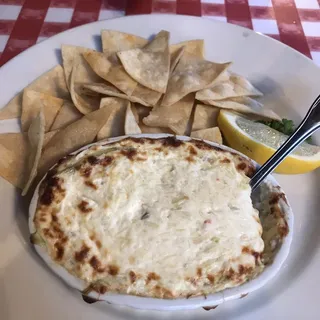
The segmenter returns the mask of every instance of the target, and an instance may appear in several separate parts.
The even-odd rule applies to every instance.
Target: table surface
[[[274,38],[288,45],[314,60],[316,64],[320,67],[320,0],[0,0],[0,66],[29,47],[67,29],[98,20],[110,19],[126,15],[166,13],[191,15],[228,22],[246,27]]]

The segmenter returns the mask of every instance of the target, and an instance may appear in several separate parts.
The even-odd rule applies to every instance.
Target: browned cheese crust
[[[118,157],[124,157],[133,162],[144,162],[148,155],[142,147],[148,145],[154,152],[167,154],[174,149],[186,149],[184,160],[190,162],[197,161],[197,157],[207,153],[217,152],[221,155],[221,163],[233,162],[237,170],[250,177],[254,174],[255,168],[252,162],[236,153],[230,152],[216,146],[212,146],[202,141],[196,140],[182,141],[172,137],[157,139],[143,138],[127,138],[117,142],[107,144],[108,148],[115,148],[114,152],[103,154],[99,153],[99,146],[94,145],[87,149],[85,156],[78,160],[76,154],[63,158],[50,170],[40,185],[38,203],[34,218],[34,224],[38,235],[46,245],[47,252],[56,263],[64,266],[65,260],[71,258],[64,255],[70,238],[64,232],[57,214],[66,195],[67,187],[60,173],[66,170],[76,170],[81,176],[86,187],[93,190],[100,188],[91,178],[92,170],[97,167],[103,170],[116,161]],[[93,231],[90,235],[90,239],[95,246],[87,245],[85,241],[79,247],[74,249],[72,260],[73,269],[69,271],[76,277],[87,281],[87,289],[83,292],[85,296],[93,290],[101,294],[108,292],[127,293],[159,298],[172,298],[193,296],[211,293],[213,286],[223,279],[229,278],[235,283],[243,284],[245,277],[254,277],[256,270],[242,266],[237,270],[230,269],[224,270],[217,274],[205,274],[200,266],[192,277],[186,277],[185,281],[194,284],[195,289],[182,295],[178,295],[162,285],[162,275],[151,271],[142,274],[139,270],[122,270],[122,265],[112,258],[107,265],[97,256],[108,256],[109,250],[103,245],[101,240]],[[288,234],[288,227],[285,216],[279,203],[280,199],[286,201],[284,194],[274,189],[268,202],[269,206],[264,213],[262,224],[271,225],[277,224],[277,229],[272,229],[264,240],[267,242],[265,260],[267,262],[272,260],[272,252],[275,252],[282,240]],[[75,209],[80,211],[85,218],[92,210],[87,200],[82,200]],[[243,253],[255,256],[257,266],[261,265],[261,255],[250,248],[243,247]],[[138,281],[142,282],[146,289],[143,293],[132,290],[128,293],[128,288]],[[205,289],[197,290],[197,284],[200,280],[206,282]],[[84,272],[90,275],[90,282],[83,276]],[[72,223],[71,216],[63,223]],[[276,239],[277,244],[270,244]],[[135,257],[129,257],[134,261]]]

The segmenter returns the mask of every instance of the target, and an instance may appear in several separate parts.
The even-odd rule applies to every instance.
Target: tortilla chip
[[[81,113],[86,114],[98,109],[100,102],[100,97],[93,97],[85,96],[81,95],[81,85],[84,83],[94,83],[100,81],[101,79],[92,69],[86,61],[83,56],[84,53],[91,53],[96,51],[86,48],[68,45],[63,45],[61,48],[62,52],[63,62],[65,74],[70,90],[71,97],[73,102],[76,107]]]
[[[25,181],[25,164],[27,163],[28,147],[28,140],[26,134],[16,133],[8,133],[6,134],[0,134],[0,174],[3,178],[16,187],[23,188]]]
[[[81,92],[82,84],[76,83],[76,79],[79,78],[78,75],[79,70],[81,70],[80,64],[75,63],[72,70],[71,74],[70,87],[70,92],[72,99],[73,102],[77,109],[83,114],[87,114],[99,108],[100,100],[100,96],[95,96],[81,95]]]
[[[63,104],[64,100],[54,97],[44,93],[38,92],[31,90],[24,90],[22,106],[21,125],[23,131],[27,131],[31,123],[39,114],[39,110],[42,109],[43,111],[45,122],[45,130],[46,132],[50,131],[52,125],[59,111]]]
[[[192,40],[181,42],[177,44],[170,45],[169,50],[171,55],[179,50],[179,49],[183,48],[187,51],[186,52],[190,53],[195,56],[202,59],[204,58],[204,40],[199,40]]]
[[[138,84],[131,96],[132,99],[136,99],[138,101],[140,100],[144,102],[144,105],[149,106],[155,106],[161,98],[162,94],[158,92],[145,87],[139,84]]]
[[[168,107],[168,106],[159,105],[154,107],[148,117],[144,118],[142,122],[146,125],[156,127],[167,127],[176,133],[176,134],[183,135],[187,132],[190,116],[192,112],[194,100],[194,95],[193,93],[186,96],[181,100],[174,104]]]
[[[117,60],[117,63],[114,63],[110,69],[107,75],[103,77],[104,79],[116,87],[127,95],[131,95],[135,89],[137,87],[138,83],[128,75],[123,66]]]
[[[106,138],[120,136],[124,135],[125,119],[126,110],[129,103],[128,101],[120,98],[108,97],[101,99],[100,108],[108,108],[112,111],[109,118],[100,130],[97,135],[97,140],[101,140]]]
[[[170,76],[179,62],[184,52],[185,48],[186,47],[180,47],[182,48],[178,48],[177,50],[170,54]]]
[[[42,150],[44,142],[45,128],[45,122],[44,113],[41,107],[37,116],[31,121],[28,132],[29,149],[28,164],[28,168],[27,170],[28,174],[28,178],[26,183],[22,192],[22,196],[26,195],[33,181],[37,174],[38,165],[40,160]]]
[[[116,88],[112,86],[108,85],[104,83],[95,83],[93,84],[84,84],[83,87],[85,89],[91,90],[91,91],[99,93],[106,96],[118,97],[133,102],[139,103],[146,106],[150,106],[146,102],[134,96],[128,96],[122,93]]]
[[[61,53],[63,64],[63,68],[65,76],[66,81],[68,86],[69,87],[71,75],[72,70],[75,57],[75,56],[79,56],[83,53],[87,51],[87,50],[90,51],[90,49],[82,47],[73,46],[69,45],[62,45],[61,48]]]
[[[70,96],[65,80],[63,69],[59,64],[47,72],[42,75],[26,87],[24,90],[28,89],[45,93],[59,98],[64,99],[70,100]],[[19,92],[5,107],[0,110],[0,120],[2,120],[20,117],[22,110],[22,101],[23,91]]]
[[[236,98],[232,98],[225,100],[220,100],[216,101],[212,100],[206,101],[202,101],[207,104],[215,106],[224,109],[229,109],[237,111],[241,113],[250,114],[261,116],[265,118],[271,119],[282,120],[276,113],[269,109],[262,109],[263,105],[257,101],[251,98],[247,97],[238,97]]]
[[[137,101],[141,100],[145,102],[146,105],[155,105],[159,100],[162,94],[152,90],[151,90],[137,83],[134,79],[129,76],[121,64],[117,56],[117,52],[137,48],[141,48],[147,44],[147,40],[133,35],[120,32],[117,31],[103,30],[102,34],[103,52],[107,53],[108,59],[112,66],[106,75],[99,74],[104,79],[113,85],[128,96],[132,96],[138,98],[133,100]]]
[[[52,131],[45,133],[44,140],[44,146],[48,145],[47,144],[58,131],[59,133],[59,130],[52,130]]]
[[[133,134],[141,134],[141,131],[133,113],[131,107],[130,102],[127,107],[125,118],[125,127],[124,125],[126,135]]]
[[[162,105],[169,106],[180,100],[189,93],[198,91],[213,86],[214,82],[218,80],[220,75],[229,67],[230,63],[220,64],[200,59],[197,57],[190,54],[185,51],[182,56],[176,68],[169,79],[167,91],[163,98]]]
[[[174,132],[168,128],[164,128],[158,127],[148,126],[143,123],[143,119],[149,115],[152,109],[149,108],[142,105],[136,104],[131,104],[131,109],[135,119],[138,124],[141,131],[141,133],[167,133],[174,134]]]
[[[102,108],[86,115],[79,120],[58,131],[51,139],[45,147],[40,161],[39,172],[39,176],[43,176],[48,169],[55,164],[58,160],[83,146],[93,142],[101,128],[107,121],[111,113],[111,110],[107,108]]]
[[[25,172],[26,174],[26,163],[28,163],[29,147],[28,137],[27,133],[7,133],[3,134],[0,134],[0,176],[2,177],[14,186],[23,189],[26,179]],[[45,134],[45,144],[51,139],[56,132],[49,132]]]
[[[123,66],[119,64],[117,65],[113,65],[109,72],[104,78],[107,81],[115,86],[120,90],[126,94],[131,95],[134,91],[138,84],[137,82],[128,75]]]
[[[121,64],[117,56],[117,52],[136,48],[140,48],[146,45],[148,41],[145,39],[129,34],[116,31],[108,30],[103,30],[101,34],[102,38],[102,43],[104,55],[104,59],[108,61],[111,65],[111,68],[106,72],[96,70],[99,68],[94,68],[97,74],[110,83],[116,87],[127,95],[131,95],[137,86],[139,84],[129,76]],[[97,62],[88,63],[93,67],[93,64],[97,64]]]
[[[103,79],[109,82],[115,86],[120,90],[130,96],[137,85],[137,82],[128,75],[123,67],[118,60],[117,56],[112,55],[107,57],[107,54],[98,52],[87,52],[83,54],[83,55],[86,60],[92,68],[96,74],[100,76]]]
[[[56,130],[64,127],[81,118],[83,114],[79,112],[77,108],[73,105],[73,103],[63,100],[63,104],[58,113],[51,127],[51,130]]]
[[[99,51],[89,50],[91,51],[86,51],[82,53],[83,56],[86,61],[90,66],[96,74],[103,78],[106,76],[110,69],[112,65],[110,61],[109,62],[108,57],[105,53],[97,52]]]
[[[227,81],[219,83],[215,85],[211,88],[201,90],[197,92],[196,97],[197,100],[221,100],[231,98],[244,96],[257,97],[264,95],[252,85],[248,80],[243,77],[233,74]]]
[[[95,53],[96,51],[91,49],[77,46],[67,45],[62,45],[61,48],[65,78],[69,87],[70,87],[72,69],[75,64],[78,68],[77,73],[77,77],[74,81],[84,83],[91,82],[96,82],[100,79],[91,68],[83,57],[83,53]]]
[[[224,70],[226,71],[222,72],[217,80],[217,81],[214,82],[214,86],[220,83],[229,81],[230,80],[230,76],[231,74],[228,70]]]
[[[150,113],[152,109],[148,107],[135,103],[134,105],[132,102],[131,107],[131,109],[137,123],[141,122],[143,119],[143,118],[147,117]]]
[[[160,32],[153,37],[153,39],[148,42],[148,43],[142,48],[151,52],[158,52],[162,53],[166,51],[167,49],[169,52],[169,46],[168,41],[169,43],[170,34],[169,32],[165,30],[161,30]]]
[[[140,129],[142,133],[154,134],[161,133],[165,133],[174,134],[174,132],[168,128],[158,127],[154,127],[148,126],[142,123],[140,124],[139,125]]]
[[[126,33],[118,31],[108,30],[102,30],[101,33],[102,44],[103,52],[109,55],[122,51],[128,50],[136,48],[140,48],[144,46],[148,43],[148,40],[141,37]]]
[[[219,144],[223,144],[222,137],[219,127],[212,127],[214,128],[209,128],[191,132],[191,137],[195,138],[200,139],[206,140],[218,143]]]
[[[84,87],[88,85],[90,87],[91,84],[84,84],[79,87],[79,93],[81,96],[83,95],[95,97],[101,97],[102,94],[96,91],[92,91],[91,89]],[[99,85],[106,85],[107,87],[111,87],[117,90],[115,87],[108,85],[105,83],[93,83],[92,85],[94,86],[98,84]]]
[[[128,74],[140,84],[150,89],[161,93],[165,93],[169,76],[170,64],[169,45],[168,47],[169,35],[168,31],[162,31],[147,45],[141,49],[134,49],[118,52],[118,56],[124,68]]]
[[[219,113],[220,109],[215,107],[201,104],[197,104],[195,109],[194,118],[192,126],[192,131],[194,131],[209,128],[214,127],[218,125],[217,120]]]

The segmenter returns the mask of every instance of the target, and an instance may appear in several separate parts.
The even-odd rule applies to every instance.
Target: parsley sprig
[[[294,122],[291,120],[289,120],[284,118],[280,121],[276,120],[265,121],[267,120],[258,120],[257,122],[261,123],[270,127],[282,133],[287,135],[291,135],[294,132],[295,128]],[[311,142],[311,137],[310,137],[305,141],[309,143]]]

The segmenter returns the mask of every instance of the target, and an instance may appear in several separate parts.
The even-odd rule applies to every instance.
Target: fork
[[[250,185],[252,190],[256,189],[269,173],[271,173],[276,166],[298,146],[318,129],[320,128],[320,94],[312,104],[306,115],[300,124],[297,128],[288,138],[274,154],[267,160],[253,176],[250,181]]]

